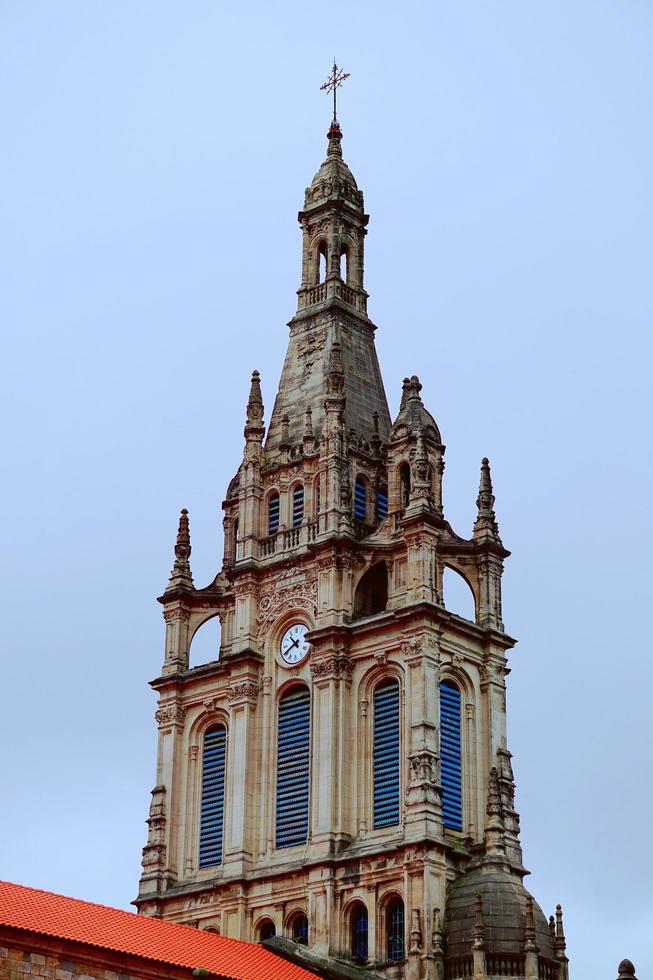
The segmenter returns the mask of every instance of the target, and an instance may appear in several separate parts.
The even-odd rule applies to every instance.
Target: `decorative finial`
[[[493,510],[495,499],[493,491],[489,461],[487,457],[484,457],[481,465],[481,472],[477,502],[478,514],[493,515]]]
[[[313,438],[312,415],[312,410],[310,406],[308,406],[305,413],[305,419],[304,438]]]
[[[400,412],[405,408],[407,404],[410,391],[410,380],[408,377],[404,377],[402,385],[402,394],[400,406]]]
[[[247,424],[256,424],[262,422],[263,416],[263,403],[260,382],[260,375],[258,371],[254,370],[251,377],[251,385],[247,408]]]
[[[190,533],[189,529],[188,510],[183,508],[180,514],[178,529],[174,551],[175,559],[170,578],[166,589],[166,593],[179,589],[190,590],[194,589],[189,559],[191,552]]]
[[[636,980],[634,964],[628,959],[623,959],[618,966],[618,980]]]
[[[370,443],[372,451],[376,456],[379,453],[381,445],[381,441],[379,427],[379,413],[375,410],[372,416],[373,428],[371,441]]]
[[[550,915],[548,922],[549,930],[552,940],[556,941],[555,940],[556,929],[555,928],[555,920],[553,915]]]
[[[331,128],[335,128],[340,129],[337,119],[337,98],[336,94],[338,89],[346,79],[350,77],[350,73],[346,73],[338,67],[334,58],[333,67],[327,80],[321,87],[321,90],[333,93],[333,118]]]
[[[563,916],[561,904],[556,904],[556,948],[564,951],[566,944],[563,922]]]
[[[534,916],[533,897],[528,896],[526,904],[525,939],[527,943],[535,941],[536,937],[534,921]]]
[[[177,559],[184,562],[188,562],[192,550],[190,540],[188,512],[187,508],[182,508],[180,514],[178,529],[175,547],[175,555]]]

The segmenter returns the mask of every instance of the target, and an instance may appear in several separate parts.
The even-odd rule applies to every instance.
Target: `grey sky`
[[[304,188],[324,157],[330,102],[319,90],[334,53],[351,76],[340,99],[344,154],[366,196],[370,220],[365,278],[391,410],[396,413],[403,375],[417,372],[446,444],[445,513],[460,534],[471,533],[481,456],[490,456],[503,541],[513,552],[505,576],[504,619],[518,639],[509,680],[509,722],[530,887],[548,915],[558,900],[565,908],[573,980],[613,979],[619,959],[631,956],[641,977],[653,974],[650,833],[651,659],[649,634],[651,515],[650,398],[653,139],[651,133],[653,6],[648,0],[503,0],[495,2],[222,3],[215,0],[4,0],[0,4],[0,315],[3,328],[3,698],[1,742],[0,877],[125,908],[135,895],[155,751],[154,698],[146,683],[161,667],[163,631],[157,603],[170,569],[178,509],[190,508],[195,584],[206,585],[221,561],[220,500],[239,462],[249,373],[259,368],[269,418],[299,284],[300,240],[296,219]]]

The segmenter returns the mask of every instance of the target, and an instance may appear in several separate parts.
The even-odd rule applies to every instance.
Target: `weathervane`
[[[337,112],[336,95],[337,89],[346,79],[350,77],[350,73],[346,73],[338,68],[334,58],[333,66],[328,79],[320,88],[325,91],[329,92],[333,91],[333,122],[337,124]]]

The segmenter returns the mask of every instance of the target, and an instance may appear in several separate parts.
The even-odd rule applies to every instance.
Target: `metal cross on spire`
[[[325,91],[329,92],[333,91],[333,122],[337,123],[337,110],[336,93],[338,88],[346,79],[350,77],[350,73],[346,73],[338,68],[334,58],[333,67],[327,80],[320,88]]]

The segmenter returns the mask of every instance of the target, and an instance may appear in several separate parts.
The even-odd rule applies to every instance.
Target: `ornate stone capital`
[[[163,617],[166,624],[170,624],[178,622],[188,623],[190,616],[190,611],[186,608],[179,606],[165,608],[163,611]]]
[[[313,660],[310,665],[311,674],[314,679],[329,678],[340,679],[351,676],[353,666],[349,658],[340,656],[332,656],[319,660]]]
[[[227,692],[227,699],[231,704],[244,703],[256,704],[260,688],[257,683],[250,681],[245,681],[232,685]]]
[[[177,701],[170,704],[160,706],[155,714],[155,719],[160,729],[161,728],[172,726],[183,727],[187,709]]]

